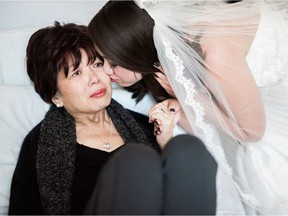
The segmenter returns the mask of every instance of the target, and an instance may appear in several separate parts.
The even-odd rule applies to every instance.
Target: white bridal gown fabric
[[[270,214],[283,214],[288,215],[288,18],[285,19],[286,14],[278,11],[271,11],[263,5],[259,25],[253,42],[246,59],[255,79],[263,100],[265,108],[266,120],[266,130],[263,139],[257,143],[245,143],[246,160],[239,154],[238,162],[239,164],[239,175],[246,180],[250,188],[259,200],[261,204],[265,206]],[[235,189],[221,168],[219,167],[217,175],[217,215],[233,215],[258,214],[260,213],[242,203]]]
[[[242,179],[246,179],[246,183],[250,188],[262,205],[264,205],[268,214],[280,214],[288,215],[288,113],[288,18],[285,19],[286,14],[278,11],[271,11],[263,5],[259,25],[253,42],[246,59],[255,79],[263,100],[265,108],[266,120],[266,128],[264,136],[260,142],[254,143],[246,143],[244,146],[246,157],[242,157],[239,153],[237,161],[240,175]],[[217,173],[217,208],[216,215],[234,215],[261,214],[254,209],[242,203],[238,193],[230,180],[220,166]],[[222,136],[222,142],[229,138],[226,136]],[[180,129],[174,135],[182,133]]]
[[[253,191],[272,214],[283,214],[288,215],[288,22],[287,15],[283,14],[279,11],[273,11],[263,7],[263,11],[261,15],[260,22],[255,38],[246,58],[260,91],[264,103],[266,116],[266,130],[263,139],[258,143],[245,144],[245,150],[250,162],[243,160],[239,157],[239,164],[240,174],[245,178]]]
[[[153,36],[159,59],[167,77],[195,135],[200,138],[218,163],[217,184],[217,215],[269,214],[288,214],[288,107],[288,76],[288,0],[243,0],[233,4],[227,4],[221,0],[173,1],[137,0],[139,7],[146,10],[155,22]],[[252,116],[248,119],[249,114],[259,107],[257,97],[253,105],[253,85],[251,95],[249,95],[249,88],[244,88],[244,81],[239,82],[234,76],[242,77],[238,73],[244,73],[248,70],[242,70],[236,61],[223,61],[223,58],[216,58],[222,54],[221,46],[212,46],[210,60],[215,57],[209,66],[204,55],[210,56],[209,49],[204,47],[215,39],[219,40],[221,36],[226,45],[239,47],[239,43],[235,43],[234,37],[247,39],[255,36],[247,56],[247,60],[262,96],[266,115],[266,130],[263,138],[260,142],[248,143],[242,140],[246,139],[242,132],[253,132],[250,134],[260,135],[252,126],[257,125],[257,116]],[[237,107],[239,102],[227,94],[228,90],[224,88],[225,82],[236,87],[230,91],[238,98],[240,94],[245,94],[251,104],[244,106]],[[242,52],[234,52],[230,54],[236,58],[243,58]],[[258,18],[260,7],[261,11],[260,24]],[[224,74],[221,70],[223,65],[225,69]],[[231,67],[230,77],[226,72],[230,72]],[[227,49],[223,49],[225,55]],[[200,53],[202,47],[204,52]],[[210,69],[208,74],[206,68]]]

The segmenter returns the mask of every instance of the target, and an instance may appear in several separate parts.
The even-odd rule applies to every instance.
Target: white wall
[[[76,1],[40,1],[42,0],[34,1],[4,1],[0,0],[0,30],[6,30],[18,28],[35,27],[41,26],[50,25],[56,20],[62,22],[73,22],[79,24],[88,24],[91,19],[97,12],[107,1],[107,0]]]
[[[108,0],[80,1],[24,1],[4,1],[0,0],[0,84],[19,84],[30,85],[30,80],[25,72],[25,50],[30,37],[36,30],[53,24],[55,20],[59,21],[61,23],[66,23],[70,22],[87,25],[94,16],[107,1]]]

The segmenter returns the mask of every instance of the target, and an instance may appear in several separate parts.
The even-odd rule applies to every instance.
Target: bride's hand
[[[155,66],[157,69],[161,71],[162,72],[155,72],[155,78],[158,82],[165,90],[168,94],[174,97],[175,97],[175,94],[166,76],[162,67],[163,66],[157,66],[157,67]]]
[[[154,133],[156,137],[156,139],[161,148],[163,149],[167,143],[173,136],[173,130],[177,123],[179,119],[179,110],[181,109],[177,100],[173,99],[169,99],[157,104],[150,109],[149,114],[149,120],[150,122],[154,122]]]

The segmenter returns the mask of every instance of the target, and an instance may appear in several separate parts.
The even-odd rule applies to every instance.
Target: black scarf
[[[73,178],[76,153],[76,129],[75,122],[72,116],[68,114],[64,108],[53,108],[48,111],[42,123],[40,131],[37,154],[37,160],[36,164],[38,181],[42,208],[44,214],[53,214],[55,215],[70,214],[71,206],[71,191]],[[147,131],[139,125],[128,111],[121,105],[112,99],[111,103],[107,108],[108,113],[120,135],[126,144],[133,142],[147,144],[155,147],[156,143],[151,143],[151,140],[154,140],[152,132],[147,135]]]

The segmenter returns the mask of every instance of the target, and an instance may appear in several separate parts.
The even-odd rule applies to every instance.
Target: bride
[[[170,96],[177,98],[185,114],[178,123],[187,131],[201,138],[219,164],[219,176],[226,176],[231,184],[227,188],[235,190],[243,203],[247,214],[288,214],[288,110],[288,1],[244,0],[231,4],[219,0],[211,1],[206,0],[173,1],[137,0],[135,3],[127,1],[121,2],[108,2],[92,20],[89,25],[91,35],[97,47],[104,57],[106,66],[109,65],[110,78],[121,85],[121,75],[134,72],[135,82],[142,78],[141,84],[155,96],[158,87],[148,83],[152,79],[157,80]],[[223,180],[227,178],[220,178],[222,182],[219,187],[219,191],[226,190]],[[155,97],[159,101],[169,97]],[[224,197],[221,203],[231,201]],[[236,207],[230,212],[239,212]],[[188,121],[188,126],[182,123]]]

